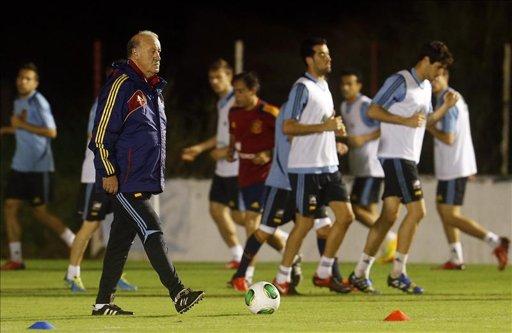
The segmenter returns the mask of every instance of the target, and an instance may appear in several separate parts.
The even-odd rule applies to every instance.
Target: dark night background
[[[438,39],[447,43],[456,59],[451,71],[451,85],[463,95],[469,105],[473,137],[480,174],[498,174],[501,161],[499,146],[501,135],[502,82],[503,44],[512,40],[512,4],[504,1],[466,2],[369,2],[361,1],[348,4],[316,2],[310,7],[293,4],[283,5],[259,3],[252,6],[202,5],[177,5],[169,2],[164,9],[155,2],[113,6],[75,3],[73,9],[27,6],[4,12],[1,60],[1,125],[8,125],[15,93],[14,82],[18,66],[27,61],[34,61],[40,69],[41,80],[39,89],[51,104],[59,134],[53,145],[56,166],[58,202],[51,206],[75,231],[79,225],[74,212],[79,187],[81,166],[85,145],[87,116],[93,100],[92,57],[93,40],[101,40],[103,65],[125,56],[125,44],[136,31],[148,29],[158,33],[162,46],[162,61],[161,74],[169,83],[165,93],[168,118],[168,177],[188,176],[209,177],[213,172],[213,164],[205,155],[192,165],[182,163],[177,156],[183,147],[213,135],[215,130],[215,97],[208,87],[207,66],[219,56],[233,63],[234,40],[241,39],[245,42],[244,69],[258,71],[262,81],[261,98],[279,106],[285,101],[291,85],[304,69],[298,53],[300,41],[311,34],[327,37],[333,60],[333,71],[329,80],[337,108],[341,100],[338,90],[337,73],[345,66],[358,67],[364,74],[364,93],[370,95],[370,46],[372,42],[378,43],[378,85],[382,84],[386,77],[397,71],[414,65],[417,51],[423,42]],[[52,233],[36,224],[30,223],[30,231],[24,233],[23,241],[43,248],[36,254],[32,248],[25,250],[27,256],[64,256],[66,250]],[[1,175],[3,181],[9,168],[14,142],[13,137],[3,137],[1,141]],[[427,134],[420,166],[421,173],[433,173],[432,139]],[[59,244],[48,245],[48,238]]]

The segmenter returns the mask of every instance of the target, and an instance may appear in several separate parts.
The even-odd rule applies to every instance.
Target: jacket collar
[[[147,79],[142,72],[134,62],[128,59],[113,63],[112,67],[115,69],[120,70],[128,75],[132,79],[137,82],[147,85],[149,89],[156,90],[162,90],[165,86],[167,82],[157,75],[155,75]]]

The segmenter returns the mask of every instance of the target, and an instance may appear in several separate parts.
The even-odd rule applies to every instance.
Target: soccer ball
[[[271,314],[275,312],[278,308],[280,304],[280,295],[276,287],[271,283],[262,281],[254,284],[248,290],[245,295],[245,302],[249,310],[254,314]]]

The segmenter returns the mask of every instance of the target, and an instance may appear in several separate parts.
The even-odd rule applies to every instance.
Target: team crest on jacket
[[[256,120],[252,122],[251,127],[251,133],[256,134],[261,134],[262,132],[262,124],[263,124],[261,120]]]
[[[143,107],[147,104],[147,100],[145,95],[144,94],[141,90],[137,90],[128,101],[129,111],[130,113],[133,112],[139,108]]]

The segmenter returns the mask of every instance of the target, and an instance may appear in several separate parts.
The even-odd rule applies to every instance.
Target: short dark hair
[[[233,70],[229,63],[225,60],[221,58],[220,58],[215,61],[209,66],[209,71],[214,71],[223,70],[230,75],[231,75],[233,74]]]
[[[422,46],[418,57],[416,61],[421,61],[424,57],[428,57],[431,64],[435,62],[440,62],[446,69],[452,64],[454,60],[452,55],[446,44],[440,41],[431,41],[433,42],[426,43]]]
[[[304,63],[307,65],[306,59],[307,57],[311,57],[313,56],[315,52],[313,49],[316,45],[326,45],[328,41],[324,38],[320,37],[308,37],[307,39],[303,40],[302,44],[301,42],[300,53],[301,57]]]
[[[353,68],[346,68],[341,70],[340,78],[344,77],[345,76],[355,76],[357,80],[357,82],[362,83],[363,79],[362,73],[357,69]]]
[[[23,70],[29,70],[34,72],[37,80],[39,81],[39,71],[36,65],[32,62],[28,62],[20,66],[19,71],[17,72],[21,72]]]
[[[234,76],[233,81],[233,82],[242,81],[244,82],[248,89],[255,89],[257,93],[258,92],[260,88],[260,82],[257,73],[253,71],[249,71],[251,72],[243,72],[238,74]]]

